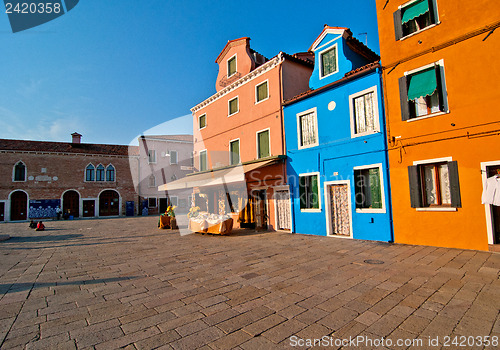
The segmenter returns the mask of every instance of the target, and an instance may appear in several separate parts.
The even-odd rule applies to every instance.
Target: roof
[[[284,106],[289,105],[305,98],[316,94],[340,84],[372,71],[376,69],[381,67],[380,62],[376,61],[351,71],[345,74],[344,77],[327,85],[321,87],[317,89],[311,89],[295,96],[290,99],[286,100],[283,104]]]
[[[309,59],[300,57],[296,54],[292,55],[282,52],[281,53],[286,60],[290,60],[290,61],[305,65],[305,66],[314,67],[314,62]]]
[[[168,140],[180,141],[193,142],[193,135],[185,134],[176,134],[174,135],[141,135],[140,138],[153,139],[169,141]]]
[[[22,140],[0,139],[0,150],[9,151],[32,152],[70,153],[99,154],[105,155],[124,156],[138,154],[138,146],[99,144],[75,143],[39,141]]]
[[[250,38],[248,37],[243,37],[237,39],[229,40],[223,49],[220,53],[215,61],[215,63],[219,63],[219,61],[226,53],[231,47],[243,44],[249,45]]]
[[[313,51],[319,44],[327,34],[333,34],[342,35],[345,39],[347,44],[351,50],[359,54],[365,58],[370,61],[375,61],[380,59],[379,55],[370,49],[364,44],[355,38],[349,28],[343,27],[333,27],[325,25],[323,30],[317,38],[313,43],[309,49],[309,51]]]

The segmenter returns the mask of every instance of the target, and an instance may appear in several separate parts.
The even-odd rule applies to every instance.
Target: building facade
[[[284,111],[287,152],[287,174],[292,198],[293,232],[339,237],[386,241],[392,241],[388,162],[381,86],[379,56],[353,37],[349,29],[326,26],[309,50],[315,54],[315,67],[310,79],[310,85],[312,89],[285,102]]]
[[[500,173],[500,156],[498,151],[500,122],[495,106],[500,102],[500,96],[497,91],[500,69],[497,63],[500,38],[497,29],[500,25],[500,7],[495,0],[426,0],[396,1],[376,0],[377,8],[385,100],[393,209],[395,242],[414,244],[484,250],[500,242],[500,210],[491,201],[483,204],[481,199],[486,180]]]
[[[210,212],[219,214],[234,213],[236,226],[273,230],[278,229],[290,230],[291,226],[288,188],[286,183],[285,150],[283,127],[282,101],[308,89],[308,82],[313,66],[308,54],[289,55],[281,52],[270,60],[250,48],[249,38],[241,38],[228,42],[216,60],[219,70],[216,85],[216,93],[191,109],[193,116],[195,169],[199,172],[195,175],[186,177],[193,185],[197,200],[197,205]],[[235,177],[225,177],[215,185],[196,186],[202,180],[219,178],[236,166],[240,171],[239,184],[235,185]]]
[[[32,219],[44,219],[56,217],[56,207],[74,217],[101,217],[135,215],[138,209],[138,199],[131,174],[137,173],[137,168],[130,168],[138,165],[137,148],[119,145],[89,144],[81,143],[81,135],[74,132],[72,143],[0,139],[0,173],[3,180],[0,184],[0,221],[15,221]],[[135,157],[135,162],[129,162],[129,157]]]
[[[172,181],[182,178],[187,174],[193,172],[193,135],[148,135],[139,137],[139,173],[138,194],[141,199],[141,215],[159,214],[165,212],[169,205],[173,205],[177,207],[176,212],[187,212],[190,206],[190,197],[193,191],[177,191],[171,194],[164,190],[158,190],[158,187]]]

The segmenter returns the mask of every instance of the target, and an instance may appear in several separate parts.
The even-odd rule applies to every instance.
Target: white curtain
[[[316,136],[316,116],[314,112],[308,114],[300,116],[301,128],[302,135],[301,136],[302,146],[305,146],[317,143]]]
[[[354,99],[355,114],[356,120],[355,119],[356,127],[356,133],[362,133],[376,130],[375,129],[375,125],[374,104],[374,96],[373,92],[360,96]]]

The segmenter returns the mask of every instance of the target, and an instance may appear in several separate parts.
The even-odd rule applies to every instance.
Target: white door
[[[332,235],[349,236],[351,235],[350,208],[349,201],[349,189],[347,184],[334,184],[336,185],[329,185],[331,227],[331,231],[330,231]]]
[[[290,199],[289,190],[279,190],[275,192],[276,213],[277,217],[276,222],[277,220],[277,230],[291,230],[290,224],[291,222],[290,203]]]

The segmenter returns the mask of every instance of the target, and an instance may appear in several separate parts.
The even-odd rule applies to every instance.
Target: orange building
[[[308,89],[308,83],[313,67],[312,55],[307,53],[291,55],[281,52],[270,60],[252,49],[249,44],[250,38],[245,37],[228,42],[216,59],[219,69],[216,85],[216,93],[191,109],[193,115],[194,151],[194,164],[198,172],[186,178],[187,186],[193,185],[197,197],[197,205],[209,212],[219,214],[231,214],[242,227],[254,227],[258,229],[290,229],[291,221],[289,195],[286,176],[282,102]],[[241,176],[238,182],[235,177],[228,177],[228,172],[233,173],[239,169]],[[175,183],[169,185],[169,189],[177,188]]]
[[[500,50],[500,32],[494,30],[500,26],[500,7],[497,0],[424,0],[398,1],[376,0],[377,6],[387,125],[395,242],[482,250],[495,249],[500,242],[500,209],[490,201],[482,205],[483,188],[487,178],[494,179],[495,174],[500,173],[500,118],[496,107],[500,102],[499,86],[500,68],[497,61]]]

